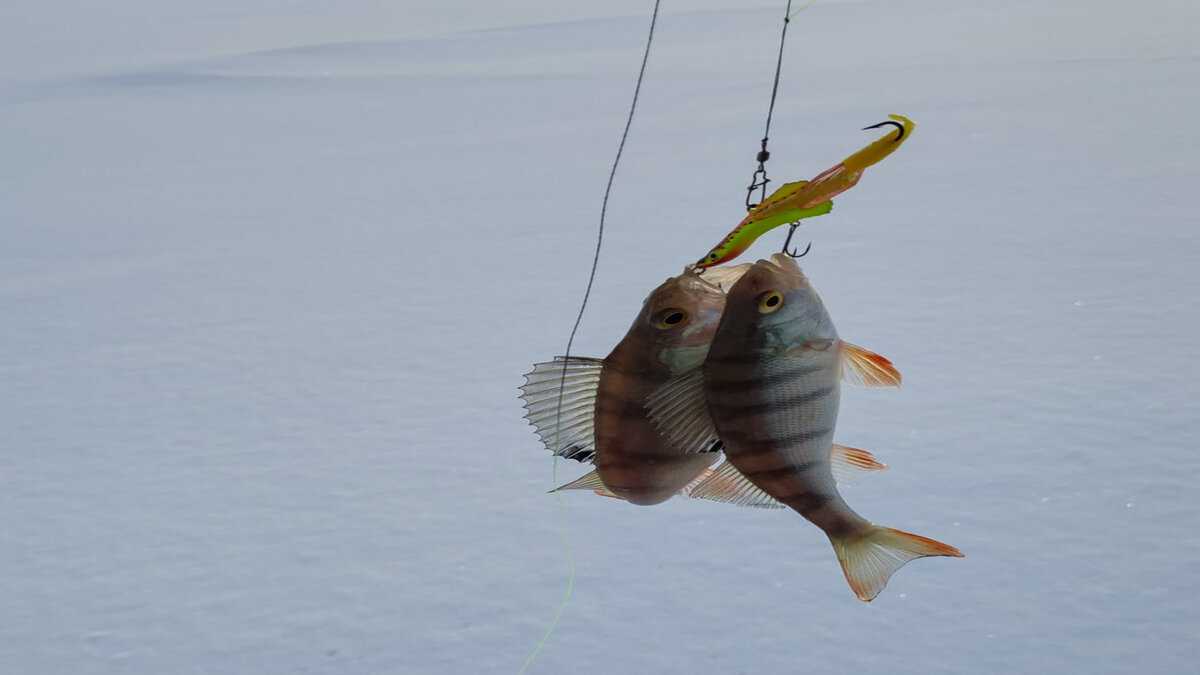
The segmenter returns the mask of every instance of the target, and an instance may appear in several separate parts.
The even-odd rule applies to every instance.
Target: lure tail
[[[873,526],[872,530],[862,535],[843,537],[829,537],[849,585],[861,601],[870,602],[883,590],[893,573],[909,561],[922,557],[937,556],[964,557],[958,549],[932,539],[885,527]]]

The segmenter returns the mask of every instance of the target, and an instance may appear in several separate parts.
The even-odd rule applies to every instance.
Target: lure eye
[[[688,318],[688,314],[684,310],[676,308],[667,308],[657,313],[652,322],[655,327],[661,329],[670,329],[684,324]]]
[[[719,255],[715,252],[711,252],[707,257],[708,261],[713,261],[717,260],[718,256]]]
[[[773,313],[783,306],[784,300],[783,294],[778,291],[768,291],[761,294],[758,298],[758,312],[765,314]]]

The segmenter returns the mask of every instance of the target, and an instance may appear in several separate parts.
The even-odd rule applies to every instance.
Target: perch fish
[[[839,407],[841,379],[870,386],[899,386],[900,376],[888,359],[841,340],[825,307],[794,260],[780,253],[754,264],[730,289],[722,317],[702,366],[678,376],[649,398],[650,415],[679,447],[689,448],[691,439],[717,436],[722,440],[728,463],[752,484],[822,529],[831,542],[848,583],[859,599],[869,601],[876,597],[896,570],[910,560],[927,556],[963,556],[956,548],[931,539],[874,524],[853,511],[837,491],[829,454]],[[694,490],[705,490],[703,480]]]
[[[692,439],[687,447],[673,445],[647,416],[645,398],[675,376],[702,364],[726,302],[724,290],[751,265],[715,268],[701,277],[690,268],[663,283],[649,295],[625,336],[606,358],[562,357],[535,366],[521,390],[529,420],[548,449],[562,457],[594,463],[596,470],[557,489],[589,489],[639,505],[656,505],[679,493],[687,494],[690,486],[708,476],[722,446],[714,435]],[[740,492],[732,497],[747,506],[779,507],[776,501],[757,490],[752,493]],[[708,499],[728,501],[720,488],[706,490]]]

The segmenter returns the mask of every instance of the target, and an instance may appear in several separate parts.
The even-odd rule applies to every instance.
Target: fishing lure
[[[895,151],[911,133],[916,124],[901,115],[889,115],[890,120],[865,128],[872,129],[887,125],[895,129],[809,181],[799,181],[783,185],[749,213],[721,242],[696,264],[697,269],[703,269],[730,261],[742,253],[759,237],[775,227],[828,213],[832,208],[832,198],[853,187],[867,168],[877,163]]]

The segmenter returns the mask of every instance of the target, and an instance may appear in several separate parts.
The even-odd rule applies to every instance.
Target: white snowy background
[[[7,0],[0,10],[0,674],[516,673],[553,617],[569,575],[548,456],[522,418],[516,391],[531,364],[561,353],[586,282],[603,188],[632,91],[653,1],[119,0],[108,2]],[[646,509],[577,492],[564,496],[579,575],[560,627],[529,673],[1190,673],[1200,657],[1196,335],[1200,330],[1200,228],[1195,217],[1200,98],[1200,5],[1193,0],[823,1],[792,23],[771,147],[775,180],[806,179],[879,135],[857,129],[899,112],[917,121],[914,137],[798,236],[815,244],[803,264],[847,339],[893,358],[906,377],[901,390],[846,390],[837,440],[872,450],[892,468],[845,492],[865,517],[956,544],[967,557],[912,562],[870,606],[854,599],[822,534],[797,516],[680,499]],[[602,357],[621,337],[648,291],[704,252],[738,220],[766,109],[783,1],[666,0],[632,132],[615,188],[596,286],[574,352]],[[780,231],[750,250],[747,261],[779,247]],[[562,480],[584,470],[560,462]]]

